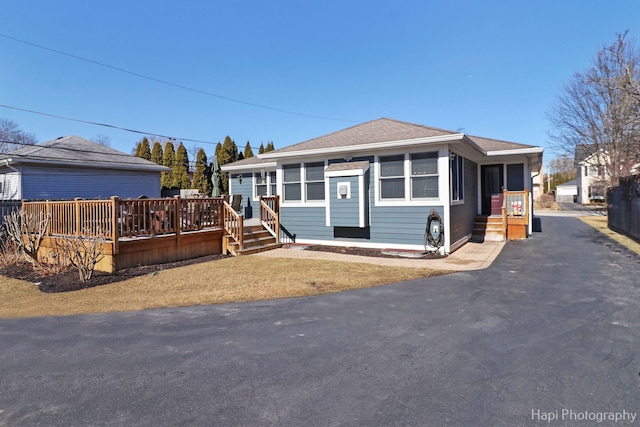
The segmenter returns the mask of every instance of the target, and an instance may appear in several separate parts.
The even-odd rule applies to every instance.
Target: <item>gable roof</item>
[[[36,145],[26,146],[6,154],[0,155],[0,161],[7,161],[13,164],[41,164],[63,166],[73,166],[95,168],[119,169],[163,172],[171,169],[147,160],[124,153],[114,149],[85,139],[77,136],[66,136]]]

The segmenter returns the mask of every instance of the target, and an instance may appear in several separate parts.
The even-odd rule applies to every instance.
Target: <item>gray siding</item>
[[[474,219],[477,213],[477,206],[478,202],[477,197],[477,164],[465,158],[464,183],[464,204],[451,205],[450,212],[451,222],[450,226],[451,240],[450,245],[472,233],[474,224]]]
[[[253,179],[251,173],[242,173],[242,184],[238,183],[237,177],[238,173],[232,173],[231,176],[233,177],[230,181],[230,194],[234,195],[241,194],[243,197],[242,208],[247,207],[249,202],[254,209],[253,215],[259,215],[259,212],[257,210],[258,207],[256,203],[252,203],[251,200],[253,192]]]
[[[333,177],[329,179],[330,215],[330,225],[336,227],[359,227],[359,201],[360,193],[358,176],[351,176],[347,177]],[[337,186],[339,182],[346,182],[350,183],[350,198],[340,199],[337,194]]]
[[[378,243],[417,245],[425,245],[425,234],[428,217],[432,210],[436,210],[442,218],[444,215],[444,210],[442,206],[408,206],[386,207],[374,207],[370,210],[372,211],[371,226],[371,241]]]
[[[152,198],[160,197],[160,172],[147,172],[101,169],[77,168],[54,168],[26,166],[21,169],[22,173],[22,195],[23,199],[48,200],[72,199],[77,197],[90,199],[95,198],[108,198],[112,196],[118,196],[122,198],[133,198],[143,195]]]

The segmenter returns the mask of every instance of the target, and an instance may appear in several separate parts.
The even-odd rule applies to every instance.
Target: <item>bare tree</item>
[[[14,150],[20,148],[25,145],[33,145],[38,142],[36,136],[33,134],[24,132],[20,129],[18,124],[14,121],[0,117],[0,153],[6,153]]]
[[[4,222],[8,236],[14,241],[27,260],[33,264],[38,264],[38,251],[47,231],[50,220],[50,216],[44,213],[36,215],[31,215],[19,209],[4,217]]]
[[[576,150],[593,155],[591,161],[604,171],[607,184],[615,184],[621,176],[628,175],[631,166],[640,161],[640,70],[640,54],[633,44],[627,40],[627,32],[617,35],[616,41],[598,51],[593,66],[583,73],[576,73],[567,85],[549,114],[549,118],[553,129],[549,134],[554,148],[560,152],[573,157]]]
[[[97,134],[92,137],[91,140],[92,141],[96,143],[104,146],[109,147],[111,146],[111,139],[109,136],[102,134]]]

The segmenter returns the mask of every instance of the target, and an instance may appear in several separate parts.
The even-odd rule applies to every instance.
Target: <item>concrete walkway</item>
[[[486,241],[482,243],[469,242],[445,258],[435,259],[393,258],[371,257],[325,252],[288,248],[282,248],[255,254],[250,256],[272,257],[280,258],[315,259],[335,261],[356,262],[390,266],[425,268],[457,271],[478,270],[489,267],[503,249],[505,242],[496,242]]]

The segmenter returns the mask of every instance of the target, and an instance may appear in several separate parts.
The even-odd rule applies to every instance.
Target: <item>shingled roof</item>
[[[124,153],[114,149],[85,139],[77,136],[66,136],[36,145],[26,146],[9,153],[0,155],[0,161],[8,160],[14,164],[33,164],[38,163],[50,165],[69,166],[150,171],[163,172],[171,169],[147,160]]]
[[[367,122],[342,130],[302,142],[260,155],[264,158],[274,158],[287,153],[303,153],[308,151],[353,148],[357,149],[361,145],[366,145],[379,143],[418,140],[419,139],[441,137],[445,139],[450,136],[452,140],[466,138],[475,144],[481,152],[490,152],[519,149],[538,148],[534,146],[468,135],[458,132],[411,123],[385,118],[379,119]]]

